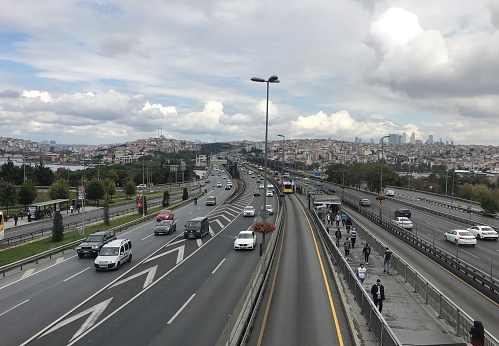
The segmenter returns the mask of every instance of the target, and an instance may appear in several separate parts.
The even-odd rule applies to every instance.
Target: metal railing
[[[354,297],[362,313],[366,319],[367,324],[380,345],[386,346],[395,345],[402,345],[382,315],[374,304],[370,295],[361,285],[354,271],[352,270],[333,240],[326,230],[324,223],[313,208],[312,219],[316,228],[320,232],[321,236],[324,241],[330,255],[336,264]]]
[[[401,258],[394,253],[390,262],[390,269],[396,270],[398,274],[404,278],[405,282],[409,284],[423,299],[426,305],[430,306],[438,315],[438,317],[446,321],[454,330],[457,336],[469,341],[469,332],[474,320],[434,286],[419,273]],[[358,235],[370,244],[372,251],[376,251],[381,256],[385,253],[386,245],[381,242],[372,234],[355,220],[351,213],[346,212],[354,223]],[[499,346],[499,342],[496,338],[486,331],[485,336],[485,346]],[[355,292],[358,303],[357,292]]]

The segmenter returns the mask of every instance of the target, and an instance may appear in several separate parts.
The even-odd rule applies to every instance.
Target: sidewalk
[[[369,264],[365,263],[362,251],[365,243],[361,238],[357,237],[355,247],[351,249],[347,261],[353,271],[357,274],[357,269],[362,262],[367,270],[367,277],[363,283],[363,287],[371,297],[370,290],[379,278],[385,290],[385,300],[383,304],[382,314],[388,324],[401,343],[405,345],[441,345],[461,343],[465,344],[461,339],[456,337],[447,326],[438,319],[436,314],[429,309],[427,310],[424,303],[417,295],[413,294],[410,286],[405,284],[404,279],[391,269],[389,274],[383,272],[383,258],[372,251],[369,257]],[[350,301],[352,305],[352,310],[359,324],[363,337],[369,340],[373,338],[365,326],[365,319],[357,305],[352,294],[346,289]],[[347,236],[346,227],[340,227],[342,234],[339,251],[344,255],[343,244]],[[330,235],[335,241],[334,234],[337,228],[333,225],[330,229]]]

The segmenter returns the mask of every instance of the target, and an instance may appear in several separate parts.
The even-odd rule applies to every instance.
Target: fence
[[[454,329],[457,336],[460,336],[469,341],[469,336],[468,332],[473,324],[473,319],[442,293],[413,268],[394,253],[390,263],[390,268],[396,270],[399,275],[403,277],[406,282],[424,299],[425,303],[435,310],[439,318],[443,319]],[[382,256],[387,246],[382,243],[372,234],[361,225],[357,223],[351,214],[347,212],[348,216],[354,221],[358,235],[371,245],[371,249]],[[485,346],[499,346],[499,341],[493,336],[486,332],[485,337]],[[387,227],[395,228],[399,231],[407,232],[409,236],[415,237],[412,233],[404,230],[387,222],[383,222],[383,228]],[[372,220],[378,218],[377,223],[380,218],[366,210],[357,210]],[[347,202],[352,209],[364,209],[351,204]],[[351,280],[355,281],[355,274],[350,270],[354,276]],[[356,290],[354,293],[359,303]],[[367,216],[365,212],[372,214]]]

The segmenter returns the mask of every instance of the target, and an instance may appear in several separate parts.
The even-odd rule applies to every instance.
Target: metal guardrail
[[[434,243],[421,238],[412,232],[392,224],[390,220],[382,219],[377,215],[366,209],[355,204],[348,200],[344,199],[343,202],[352,209],[367,217],[381,227],[405,242],[430,256],[443,265],[457,271],[467,278],[471,279],[473,286],[494,300],[498,302],[498,297],[488,293],[492,292],[499,293],[499,280],[490,274],[486,273],[470,264],[460,259],[435,245]]]
[[[417,293],[422,297],[426,305],[430,306],[438,315],[438,318],[444,319],[454,330],[457,335],[469,341],[469,336],[468,332],[473,324],[474,319],[468,315],[420,274],[400,257],[393,253],[389,268],[396,270],[413,289]],[[381,242],[372,234],[355,220],[351,213],[346,212],[354,223],[359,236],[369,243],[372,250],[377,252],[379,256],[383,255],[387,246]],[[486,331],[484,345],[491,346],[499,346],[499,342],[496,338]],[[357,297],[357,293],[355,290],[356,299],[359,303],[361,302]]]
[[[330,255],[343,275],[343,277],[352,293],[363,315],[365,316],[366,322],[379,344],[383,346],[389,346],[394,345],[401,346],[402,344],[391,329],[381,313],[374,304],[370,295],[361,285],[355,273],[345,259],[340,250],[336,247],[335,243],[326,230],[324,223],[313,208],[312,219],[316,227],[324,241]]]
[[[427,194],[433,196],[444,198],[453,199],[456,201],[461,201],[461,202],[473,204],[479,207],[481,207],[481,203],[476,201],[464,199],[464,198],[448,196],[449,195],[444,195],[432,192],[419,190],[405,188],[405,187],[390,186],[386,186],[386,188],[394,188],[402,190],[420,193]]]
[[[34,262],[38,265],[39,260],[48,257],[51,259],[53,254],[62,253],[69,249],[74,250],[76,246],[83,242],[85,238],[78,240],[58,247],[44,252],[10,264],[0,267],[0,271],[5,278],[7,271],[17,268],[23,269],[23,266]],[[153,213],[129,222],[115,227],[110,229],[115,232],[119,232],[128,228],[134,225],[147,221],[152,218],[156,217],[160,211]],[[171,209],[175,209],[190,203],[193,198],[190,198],[171,207]],[[194,196],[194,197],[204,193],[201,192],[200,193]]]
[[[6,248],[12,246],[18,245],[25,242],[44,237],[52,233],[52,227],[32,232],[6,238],[0,240],[0,248]],[[122,215],[124,216],[137,210],[137,207],[132,207],[116,212],[110,213],[110,218],[115,217]],[[73,229],[77,227],[81,224],[81,220],[73,222],[68,223],[63,227],[67,230]],[[100,221],[103,219],[102,216],[96,216],[85,219],[85,223],[90,223]],[[157,202],[147,202],[148,208],[158,206],[163,202],[159,201]],[[172,197],[170,200],[172,203],[178,201],[182,199],[182,195],[180,194]],[[197,190],[197,187],[192,189]]]

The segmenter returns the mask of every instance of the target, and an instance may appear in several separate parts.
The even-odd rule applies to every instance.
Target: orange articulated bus
[[[0,240],[4,238],[4,216],[2,212],[0,210]]]

